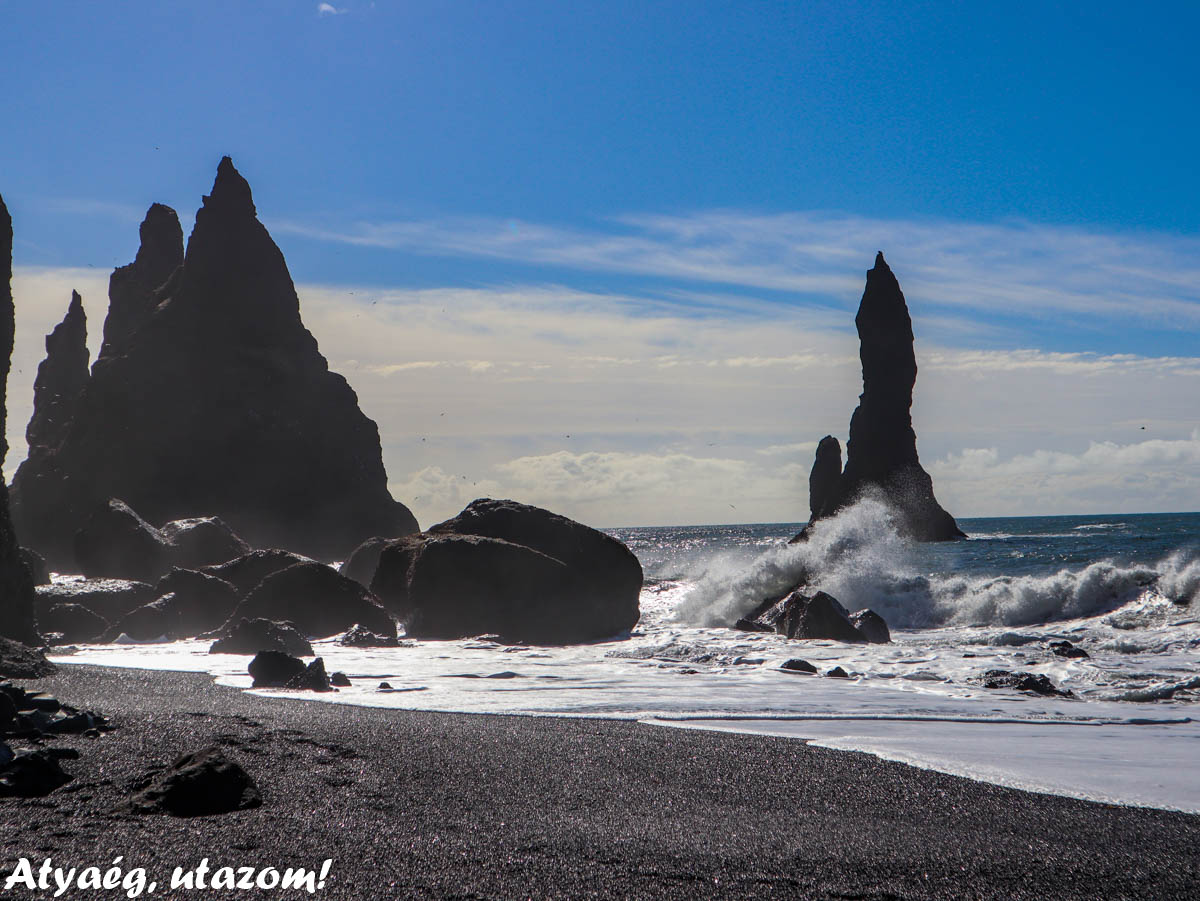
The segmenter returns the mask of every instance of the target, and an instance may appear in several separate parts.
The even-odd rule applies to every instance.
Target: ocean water
[[[446,711],[632,718],[657,727],[705,728],[786,736],[1012,786],[1097,800],[1200,811],[1200,529],[1200,514],[1086,516],[959,520],[970,540],[940,545],[916,545],[897,536],[886,507],[869,500],[815,527],[807,544],[786,545],[800,524],[613,529],[637,553],[645,572],[641,621],[632,634],[606,642],[562,648],[508,646],[488,640],[412,641],[392,649],[344,649],[331,639],[314,644],[329,670],[347,672],[353,687],[310,697],[314,701]],[[868,606],[889,621],[894,641],[886,645],[850,645],[736,631],[728,627],[757,602],[791,587],[802,574],[853,611]],[[245,657],[207,654],[207,642],[85,646],[55,660],[209,672],[224,684],[249,687]],[[1060,698],[984,688],[979,677],[993,669],[1043,674],[1074,697]],[[825,671],[840,665],[847,679],[787,672],[779,664],[797,656]],[[1087,652],[1088,658],[1056,657],[1049,644],[1066,639]]]

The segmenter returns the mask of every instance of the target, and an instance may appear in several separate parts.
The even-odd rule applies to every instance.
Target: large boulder
[[[166,770],[149,773],[139,781],[138,790],[127,806],[135,813],[164,813],[181,817],[208,816],[255,808],[262,804],[261,794],[253,778],[236,763],[228,759],[218,747],[213,746],[178,757]]]
[[[74,536],[75,559],[81,572],[88,578],[117,578],[153,581],[170,569],[170,545],[163,533],[144,519],[125,502],[114,498],[97,508],[84,526]]]
[[[75,603],[59,603],[38,614],[37,621],[39,630],[49,641],[52,634],[60,637],[50,643],[66,644],[99,640],[109,627],[109,621],[83,606]]]
[[[169,522],[162,526],[161,533],[172,548],[171,559],[175,566],[188,569],[224,563],[244,555],[250,551],[249,545],[241,538],[219,517],[208,516],[187,518]]]
[[[9,491],[4,479],[0,478],[0,636],[35,646],[41,643],[35,627],[34,610],[34,584],[29,570],[21,556],[17,535],[10,513]],[[8,451],[6,436],[6,390],[13,345],[15,322],[11,290],[12,230],[11,218],[2,197],[0,197],[0,462]]]
[[[412,514],[389,495],[377,426],[360,411],[355,393],[343,377],[331,371],[301,319],[297,295],[284,258],[259,219],[249,185],[227,157],[221,160],[210,195],[205,196],[184,254],[176,220],[166,208],[152,208],[143,225],[138,259],[110,284],[110,323],[105,324],[105,340],[65,436],[47,464],[24,465],[14,478],[14,502],[23,531],[40,537],[33,545],[54,563],[81,524],[80,514],[118,496],[153,523],[205,515],[219,516],[255,547],[284,547],[323,559],[341,559],[371,535],[401,535],[418,529]]]
[[[22,643],[0,636],[0,678],[14,678],[23,679],[38,678],[53,674],[56,670],[55,665],[46,659],[41,651]]]
[[[243,599],[234,612],[233,618],[284,620],[294,623],[300,631],[311,637],[325,637],[344,632],[357,624],[386,637],[396,637],[396,623],[369,590],[322,564],[309,562],[296,564],[267,576]]]
[[[239,602],[238,592],[232,584],[208,573],[177,568],[159,580],[154,589],[160,599],[170,595],[172,599],[170,606],[176,611],[177,627],[183,635],[192,636],[218,628],[228,620]]]
[[[456,517],[429,529],[426,533],[390,542],[382,550],[372,587],[389,609],[405,620],[409,636],[446,638],[493,633],[508,640],[552,644],[583,642],[613,637],[632,629],[639,619],[638,600],[642,583],[641,565],[629,549],[612,537],[549,511],[507,500],[481,499],[473,502]]]
[[[131,611],[154,600],[158,595],[153,586],[144,582],[116,579],[91,579],[61,582],[36,588],[36,611],[39,619],[55,606],[62,604],[78,604],[109,621],[115,621]]]
[[[819,446],[810,481],[811,522],[833,515],[869,492],[880,493],[897,513],[897,524],[903,533],[919,541],[941,541],[966,537],[949,514],[936,502],[930,477],[919,461],[911,414],[913,394],[917,372],[912,324],[905,298],[891,270],[880,252],[870,272],[855,321],[859,336],[864,390],[851,419],[845,469],[835,474],[833,448],[828,437]]]
[[[204,567],[200,569],[202,573],[216,577],[233,585],[239,597],[243,597],[256,587],[264,579],[274,573],[297,564],[315,562],[310,558],[280,549],[266,549],[253,551],[219,565]]]
[[[254,655],[262,651],[271,650],[294,656],[312,656],[314,652],[310,643],[291,623],[270,621],[262,618],[248,620],[243,618],[223,628],[216,637],[208,653],[221,653]]]

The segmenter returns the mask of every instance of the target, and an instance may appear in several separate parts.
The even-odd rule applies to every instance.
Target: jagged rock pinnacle
[[[59,445],[73,417],[89,377],[86,316],[79,293],[73,291],[66,317],[45,337],[47,356],[39,366],[34,387],[34,413],[25,431],[30,455],[35,456]]]
[[[131,338],[150,316],[157,304],[158,292],[182,264],[184,255],[182,230],[176,212],[169,207],[155,202],[149,209],[139,229],[140,243],[134,262],[115,270],[110,278],[109,289],[110,304],[103,328],[103,342],[99,357],[103,359],[122,352]]]
[[[250,186],[244,177],[238,172],[229,156],[224,156],[218,166],[216,177],[210,194],[203,198],[205,209],[217,211],[225,215],[244,215],[255,217],[256,211]]]

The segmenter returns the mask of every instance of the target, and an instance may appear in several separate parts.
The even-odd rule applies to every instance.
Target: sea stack
[[[371,535],[399,536],[418,530],[412,514],[388,493],[377,426],[360,411],[355,393],[343,377],[331,371],[301,319],[297,294],[282,254],[257,217],[250,187],[227,156],[221,161],[211,193],[204,198],[185,252],[176,213],[155,203],[141,226],[141,246],[134,262],[113,272],[103,346],[58,446],[34,446],[12,483],[17,529],[55,565],[71,564],[71,538],[94,511],[118,497],[152,523],[198,516],[219,516],[255,547],[282,547],[322,559],[341,558]]]
[[[810,482],[811,523],[849,506],[874,487],[898,513],[898,527],[906,535],[920,541],[943,541],[965,537],[952,516],[936,502],[931,478],[919,462],[911,416],[912,395],[917,373],[911,318],[900,285],[880,252],[867,276],[866,286],[856,318],[863,377],[863,392],[851,420],[845,469],[838,475],[834,468],[835,439],[827,437],[819,445]]]
[[[0,636],[38,647],[41,643],[34,624],[34,605],[35,591],[32,576],[20,554],[20,548],[10,515],[8,488],[0,478]],[[8,447],[6,437],[6,390],[14,339],[15,317],[11,288],[13,235],[11,218],[2,197],[0,197],[0,461],[6,455]]]

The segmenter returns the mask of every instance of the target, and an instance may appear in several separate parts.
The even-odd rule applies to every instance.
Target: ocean
[[[560,648],[505,645],[485,638],[456,641],[404,641],[399,649],[345,649],[332,640],[313,643],[329,671],[345,671],[353,685],[335,693],[303,696],[319,702],[477,713],[613,717],[639,720],[652,727],[703,728],[784,736],[1015,787],[1104,801],[1200,812],[1200,602],[1200,514],[1021,517],[958,520],[970,540],[936,545],[913,544],[897,536],[885,506],[868,500],[815,527],[806,544],[786,545],[800,523],[612,529],[639,556],[645,572],[641,621],[632,634],[612,641]],[[850,645],[736,631],[728,626],[760,600],[790,588],[802,573],[853,611],[867,606],[886,618],[894,640],[888,645]],[[207,641],[83,646],[51,659],[66,662],[210,672],[222,684],[249,688],[245,657],[207,654]],[[982,686],[983,673],[997,670],[1044,675],[1072,697],[1052,697]],[[1062,658],[1049,645],[1067,640],[1089,656]],[[813,663],[817,676],[780,668],[793,657]],[[841,667],[849,678],[824,676],[833,667]]]

